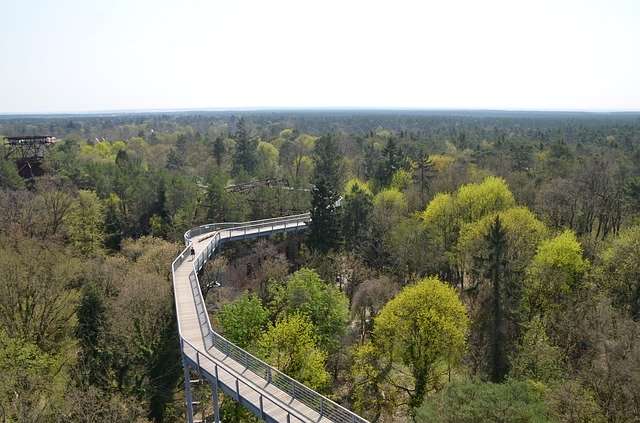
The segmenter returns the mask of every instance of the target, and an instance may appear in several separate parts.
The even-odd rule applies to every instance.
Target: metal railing
[[[297,215],[240,223],[236,222],[205,225],[187,231],[184,236],[186,248],[172,263],[172,272],[174,280],[174,290],[176,282],[175,272],[189,255],[190,246],[196,236],[200,238],[194,242],[207,241],[207,245],[193,261],[193,269],[188,276],[196,307],[200,329],[205,347],[205,351],[200,351],[182,336],[179,315],[178,322],[182,352],[201,373],[202,360],[211,361],[215,366],[216,375],[209,375],[219,381],[217,371],[222,368],[236,379],[236,387],[227,387],[229,393],[239,395],[240,384],[260,395],[260,409],[251,410],[264,419],[263,401],[266,399],[285,411],[289,417],[290,413],[304,422],[312,420],[297,412],[291,403],[287,404],[265,393],[266,387],[258,386],[231,369],[214,360],[209,352],[213,347],[264,380],[269,385],[276,387],[318,414],[320,418],[325,418],[337,422],[365,423],[366,420],[274,368],[227,340],[212,329],[199,285],[197,273],[218,249],[220,245],[231,241],[294,231],[305,229],[310,217],[308,213]],[[190,357],[189,352],[195,353],[195,357]],[[189,347],[187,352],[185,345]]]

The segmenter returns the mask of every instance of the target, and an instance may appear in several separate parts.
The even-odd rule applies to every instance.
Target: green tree
[[[104,220],[103,208],[99,198],[93,191],[80,190],[72,205],[68,220],[69,244],[77,251],[84,255],[88,255],[100,252],[102,250],[104,235],[102,228]]]
[[[224,142],[224,138],[221,136],[217,136],[213,144],[213,153],[218,169],[222,166],[224,156],[226,152],[226,147]]]
[[[587,263],[582,257],[582,249],[573,231],[567,230],[556,237],[541,243],[526,272],[526,280],[523,298],[525,311],[533,315],[537,313],[543,316],[551,314],[565,306],[568,300],[575,296],[578,296],[586,290],[586,285],[583,276],[587,268]]]
[[[401,395],[401,387],[405,380],[394,380],[391,362],[382,357],[378,348],[372,341],[367,341],[354,350],[352,357],[352,365],[350,369],[350,374],[353,379],[353,389],[352,394],[353,410],[361,416],[375,422],[384,417],[383,421],[393,421],[399,404],[402,400]]]
[[[391,231],[385,241],[385,248],[388,252],[392,262],[391,271],[395,274],[402,278],[403,283],[416,280],[419,277],[436,273],[438,269],[433,263],[433,258],[435,254],[432,240],[428,237],[424,225],[424,221],[416,214],[409,217],[402,219]]]
[[[345,242],[345,248],[350,251],[357,251],[364,254],[369,235],[370,225],[370,219],[373,208],[372,196],[370,192],[362,188],[363,184],[359,182],[353,183],[348,191],[345,192],[342,209],[342,231]]]
[[[430,157],[423,152],[416,161],[414,168],[414,179],[419,183],[421,206],[423,208],[426,204],[426,197],[430,182],[435,176],[436,170],[434,161],[430,159]]]
[[[276,285],[273,294],[272,306],[278,314],[289,315],[299,313],[308,316],[317,332],[319,345],[324,349],[332,353],[338,349],[341,339],[346,332],[348,317],[348,298],[336,288],[322,280],[315,270],[303,268],[290,275],[284,285]]]
[[[622,232],[602,254],[602,284],[609,293],[615,306],[626,312],[636,321],[640,320],[640,262],[638,258],[640,254],[640,226],[634,226]]]
[[[316,141],[314,154],[315,168],[312,181],[311,220],[309,224],[309,236],[308,243],[311,249],[326,253],[331,250],[337,251],[340,245],[341,237],[339,211],[336,205],[338,199],[340,176],[339,171],[341,158],[337,143],[332,135],[325,135]]]
[[[386,354],[400,359],[402,363],[410,368],[414,383],[414,389],[410,396],[410,405],[415,408],[421,404],[428,389],[429,379],[437,364],[452,365],[461,357],[466,345],[466,336],[469,320],[466,309],[453,288],[433,277],[423,279],[415,284],[405,288],[381,310],[375,320],[374,333],[374,340]]]
[[[257,146],[255,155],[256,159],[256,174],[260,179],[275,178],[277,175],[278,169],[279,153],[278,149],[270,143],[260,141]]]
[[[439,193],[430,201],[422,215],[427,236],[431,239],[435,249],[434,260],[434,264],[438,270],[438,274],[446,281],[454,281],[454,270],[451,265],[450,257],[457,241],[459,229],[459,223],[456,218],[454,197],[450,194],[446,193]]]
[[[27,341],[22,338],[8,338],[0,328],[0,415],[3,421],[14,422],[28,422],[41,423],[56,421],[60,421],[62,417],[57,409],[61,404],[64,391],[64,371],[62,371],[65,357],[44,352],[33,342]]]
[[[506,232],[502,226],[499,215],[497,215],[493,224],[485,236],[486,241],[489,246],[489,252],[487,272],[487,277],[491,280],[492,288],[492,311],[491,340],[491,380],[496,383],[503,381],[508,371],[508,366],[502,320],[503,318],[503,306],[501,298],[503,278],[506,265],[505,261],[506,239]]]
[[[310,249],[323,253],[327,253],[330,251],[337,251],[340,246],[341,238],[339,209],[335,206],[338,198],[335,192],[331,190],[327,180],[321,178],[313,187],[311,193],[312,197],[311,202],[311,220],[308,224],[309,228],[308,244]]]
[[[268,311],[263,307],[259,298],[254,294],[244,293],[234,301],[222,306],[219,317],[226,338],[240,347],[245,349],[257,340],[267,326],[268,318]]]
[[[367,258],[369,263],[379,268],[390,266],[389,236],[392,232],[403,220],[406,216],[408,205],[407,200],[404,194],[396,189],[390,188],[386,188],[377,193],[373,200],[373,211],[371,221],[371,248]]]
[[[394,137],[389,137],[385,146],[382,152],[383,160],[381,168],[380,167],[378,178],[382,186],[389,186],[392,180],[394,173],[402,168],[404,164],[404,161],[400,150]]]
[[[106,309],[102,296],[97,288],[91,283],[84,284],[76,313],[78,322],[75,333],[80,349],[76,365],[77,369],[77,374],[76,378],[79,385],[85,388],[90,385],[105,389],[109,387],[109,376],[110,366],[109,353],[105,345],[108,329]]]
[[[525,379],[542,382],[548,384],[563,378],[562,351],[557,347],[552,345],[546,333],[546,329],[540,318],[536,316],[529,322],[525,326],[525,330],[512,361],[510,376],[520,379]]]
[[[324,135],[315,142],[314,155],[314,161],[315,167],[313,177],[313,182],[316,183],[320,180],[326,181],[327,186],[332,193],[337,197],[339,190],[341,179],[340,168],[342,157],[340,149],[334,135]]]
[[[463,270],[465,283],[463,291],[473,321],[469,339],[469,355],[473,368],[484,370],[491,374],[496,364],[492,359],[496,357],[492,348],[499,335],[501,363],[506,364],[505,355],[513,355],[515,346],[520,335],[523,317],[521,310],[525,271],[546,233],[545,228],[532,212],[523,207],[515,207],[504,211],[490,214],[474,222],[462,225],[455,254],[457,265]],[[493,233],[498,215],[502,234],[501,246],[496,244],[495,239],[488,239],[487,235]],[[499,274],[499,283],[496,296],[494,282],[496,266]],[[498,310],[500,322],[496,329],[496,312]],[[497,247],[501,258],[496,261]]]
[[[515,206],[515,200],[504,179],[495,177],[488,177],[481,183],[468,184],[460,187],[455,196],[455,201],[457,217],[463,222],[471,222],[477,220],[490,213],[502,211]]]
[[[14,190],[24,187],[24,182],[18,173],[15,165],[10,161],[5,159],[3,154],[0,154],[0,189],[6,189],[6,188]],[[4,142],[3,141],[2,137],[0,137],[0,143]]]
[[[476,381],[462,381],[453,383],[435,396],[429,398],[415,413],[415,421],[420,422],[447,423],[466,423],[489,422],[516,423],[522,422],[541,423],[560,421],[554,417],[548,398],[548,389],[543,385],[525,381],[509,380],[502,384]]]
[[[288,375],[309,387],[316,390],[323,390],[331,377],[324,367],[327,355],[318,345],[314,327],[309,318],[301,313],[294,313],[280,318],[260,339],[258,344],[262,355],[266,361]]]
[[[258,142],[256,138],[253,138],[246,127],[245,117],[241,117],[238,122],[234,137],[236,145],[233,162],[233,173],[236,177],[244,172],[251,174],[254,172],[256,164],[256,158],[255,154]]]
[[[32,342],[45,352],[55,352],[68,341],[73,329],[73,318],[75,313],[76,291],[73,287],[78,281],[80,274],[80,262],[53,242],[45,243],[26,238],[0,238],[0,326],[10,338],[20,338],[27,342]]]
[[[291,176],[293,181],[297,183],[309,176],[309,165],[312,163],[310,157],[314,150],[316,138],[310,135],[305,134],[301,134],[293,139],[288,139],[282,144],[280,152],[280,158],[284,166],[288,171]]]

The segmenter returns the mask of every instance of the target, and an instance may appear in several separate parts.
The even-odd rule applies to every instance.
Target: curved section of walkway
[[[306,214],[249,222],[206,225],[192,229],[185,234],[186,249],[172,263],[172,270],[176,308],[182,355],[184,363],[196,371],[216,387],[221,389],[263,420],[270,422],[367,422],[364,419],[291,378],[228,341],[212,329],[199,285],[197,273],[224,243],[240,240],[304,230],[310,217]],[[194,421],[188,397],[189,421]],[[190,257],[191,246],[195,251],[195,258]],[[186,395],[190,396],[189,386]]]

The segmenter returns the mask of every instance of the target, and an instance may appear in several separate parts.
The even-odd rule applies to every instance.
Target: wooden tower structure
[[[25,178],[30,178],[43,175],[42,161],[46,153],[51,146],[59,141],[56,137],[50,136],[20,136],[18,137],[6,137],[4,140],[4,157],[8,160],[13,160],[16,164],[20,175]]]

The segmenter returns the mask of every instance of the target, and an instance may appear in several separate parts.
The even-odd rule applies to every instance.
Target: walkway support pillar
[[[183,356],[183,364],[185,384],[186,401],[187,413],[187,423],[194,423],[193,405],[190,380],[189,367],[186,361]]]
[[[213,395],[214,419],[214,423],[220,423],[220,416],[218,400],[218,381],[216,377],[216,381],[213,385]]]

